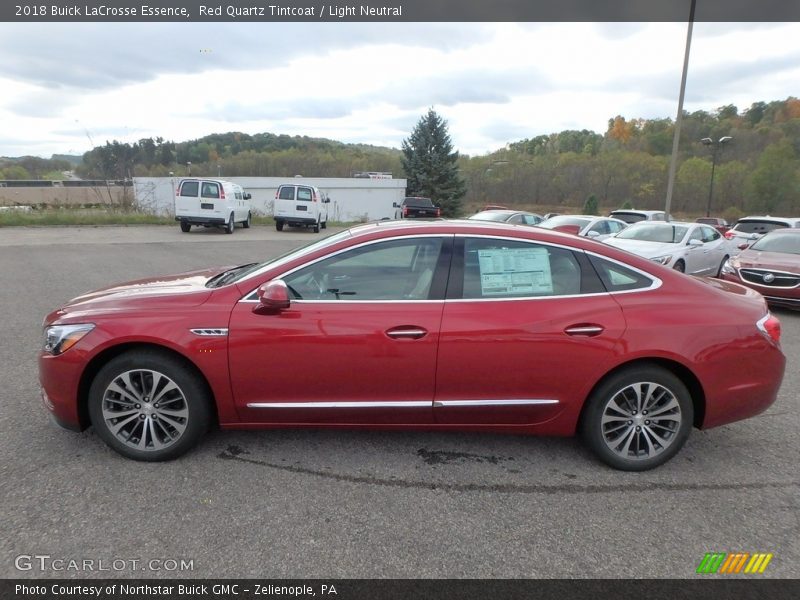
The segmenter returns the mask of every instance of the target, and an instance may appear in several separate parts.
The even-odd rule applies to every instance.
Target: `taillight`
[[[730,230],[726,232],[725,231],[724,235],[726,239],[730,240],[734,238],[735,236],[735,234],[731,231]]]
[[[440,217],[441,215],[441,210],[442,209],[438,208],[436,210],[436,217]]]
[[[313,194],[312,197],[312,202],[317,202],[317,198],[316,194]]]
[[[403,207],[403,213],[402,211],[403,217],[407,217],[408,215],[408,207],[406,206]]]
[[[759,330],[766,336],[772,340],[775,344],[779,344],[781,335],[781,328],[780,321],[770,313],[768,313],[756,323]]]
[[[224,190],[221,186],[220,188],[220,199],[225,199],[225,195]]]

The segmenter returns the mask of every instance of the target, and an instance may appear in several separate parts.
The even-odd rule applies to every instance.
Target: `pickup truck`
[[[400,204],[393,203],[394,208],[396,208],[395,219],[421,218],[437,218],[441,216],[441,209],[433,204],[431,198],[419,197],[406,197]]]

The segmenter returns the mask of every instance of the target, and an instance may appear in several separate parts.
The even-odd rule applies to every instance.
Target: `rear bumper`
[[[187,223],[191,225],[225,225],[227,222],[225,218],[217,217],[179,216],[181,217],[176,216],[175,220],[183,223]]]
[[[317,220],[312,217],[287,217],[278,215],[274,217],[276,222],[279,222],[291,226],[313,226],[317,224]]]

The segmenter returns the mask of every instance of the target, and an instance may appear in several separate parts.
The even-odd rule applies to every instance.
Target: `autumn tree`
[[[402,142],[402,165],[407,177],[407,194],[428,197],[442,209],[443,216],[450,217],[461,216],[461,200],[467,190],[458,168],[459,153],[454,151],[446,122],[431,107],[426,115],[422,116],[409,137]]]

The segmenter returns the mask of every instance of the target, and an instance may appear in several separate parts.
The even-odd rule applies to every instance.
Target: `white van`
[[[316,187],[302,184],[283,184],[277,188],[274,205],[274,216],[277,231],[282,231],[285,225],[300,227],[312,227],[315,233],[326,228],[328,217],[328,205],[331,199]]]
[[[251,195],[244,192],[241,186],[232,182],[218,179],[188,178],[181,180],[176,191],[175,202],[175,219],[180,222],[181,231],[189,232],[192,225],[213,226],[222,226],[226,234],[232,234],[236,223],[242,223],[244,228],[249,228],[252,216],[250,201]]]

